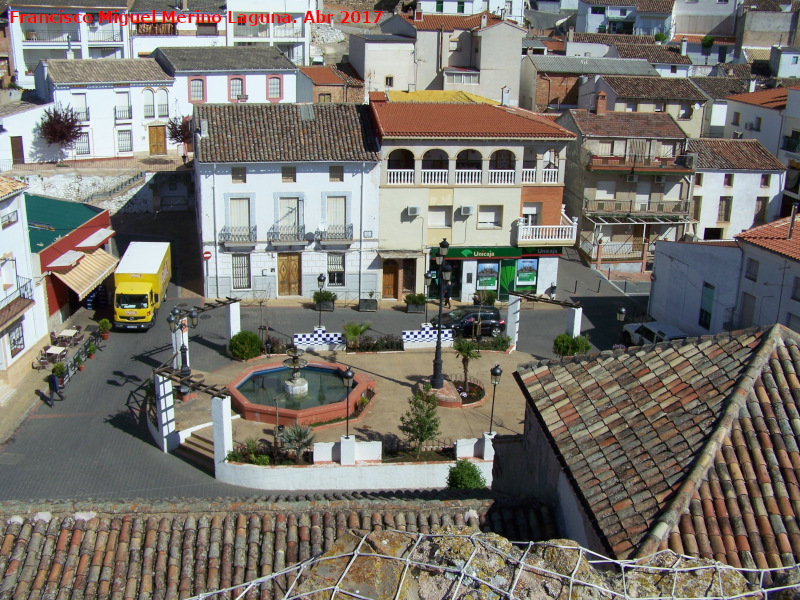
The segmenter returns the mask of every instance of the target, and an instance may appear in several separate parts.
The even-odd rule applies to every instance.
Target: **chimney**
[[[790,222],[787,239],[791,240],[792,239],[794,224],[798,209],[798,203],[793,203],[792,208]]]
[[[750,79],[748,82],[748,92],[752,92],[756,91],[756,87],[757,81],[754,79]]]
[[[501,87],[501,106],[510,106],[510,89],[506,86]]]
[[[688,51],[688,39],[684,36],[681,41],[681,51],[680,49],[681,56],[686,56]]]
[[[606,113],[607,105],[606,106],[607,101],[607,97],[605,93],[601,91],[597,94],[596,103],[596,107],[595,111],[597,115],[601,115]]]
[[[181,0],[181,10],[183,11],[187,11],[189,10],[188,5],[188,0]]]
[[[487,25],[488,21],[488,17],[486,11],[481,14],[480,27],[484,29]]]
[[[574,34],[574,27],[570,26],[567,33],[567,42],[573,42]]]
[[[423,13],[422,8],[418,6],[415,10],[414,13],[414,21],[422,21],[423,19]]]

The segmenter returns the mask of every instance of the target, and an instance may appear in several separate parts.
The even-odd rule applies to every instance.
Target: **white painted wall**
[[[50,103],[45,105],[35,106],[23,112],[3,117],[2,122],[2,130],[0,130],[0,164],[6,169],[12,162],[11,143],[11,137],[23,137],[23,149],[26,162],[34,162],[38,160],[52,161],[58,159],[58,148],[41,143],[34,134],[35,127],[41,122],[46,109],[53,107]]]
[[[742,252],[738,247],[724,247],[712,244],[673,242],[657,242],[656,247],[653,272],[656,279],[652,282],[649,312],[654,319],[672,324],[690,335],[701,335],[722,332],[726,309],[735,305],[737,296],[736,285],[740,269]],[[703,281],[714,286],[714,300],[710,328],[705,329],[699,325]]]
[[[771,48],[769,64],[773,76],[784,78],[795,78],[800,77],[800,53],[796,49],[792,49],[785,47],[781,47],[776,45]]]
[[[213,47],[226,45],[225,28],[224,24],[217,25],[224,35],[218,36],[196,36],[196,25],[190,24],[176,23],[175,27],[179,35],[164,36],[136,35],[136,25],[131,23],[129,36],[131,48],[129,55],[133,57],[138,57],[142,54],[151,52],[160,47]]]
[[[417,82],[414,66],[414,44],[412,39],[406,42],[368,42],[362,37],[355,35],[350,37],[350,61],[354,68],[364,79],[367,91],[414,91]],[[390,89],[386,87],[386,77],[393,77],[393,85]]]
[[[745,103],[734,100],[728,100],[728,106],[724,136],[726,138],[734,138],[734,132],[740,132],[742,139],[758,139],[772,154],[777,155],[780,146],[781,122],[781,111]],[[760,131],[745,128],[745,123],[755,123],[757,116],[762,119]],[[739,125],[734,125],[733,120],[736,112],[740,113]]]
[[[458,13],[458,6],[459,2],[456,0],[443,0],[443,10],[439,14],[476,14],[488,9],[492,13],[500,15],[502,10],[506,10],[506,17],[521,22],[523,16],[524,4],[523,0],[467,0],[463,2],[464,6],[462,13]],[[427,14],[436,14],[437,3],[436,0],[420,0],[417,5]]]
[[[737,314],[742,315],[742,294],[747,293],[755,297],[755,307],[752,323],[742,322],[742,326],[769,325],[779,323],[789,326],[790,314],[800,320],[800,300],[792,298],[795,277],[800,279],[800,266],[799,262],[747,243],[742,242],[742,258],[739,281],[739,294],[737,300]],[[747,262],[751,258],[759,262],[758,274],[756,280],[746,278]],[[796,321],[793,327],[797,330],[798,326]]]
[[[787,104],[782,113],[783,118],[781,135],[778,141],[778,152],[777,157],[783,164],[789,166],[789,160],[800,161],[800,147],[792,151],[785,148],[784,137],[791,137],[794,131],[800,131],[800,89],[787,88]]]
[[[690,76],[691,65],[680,64],[676,65],[664,64],[653,64],[653,66],[661,77],[672,78],[686,78]],[[677,70],[674,74],[672,71],[673,65]]]
[[[610,47],[606,44],[566,41],[565,44],[565,55],[568,56],[591,57],[603,57],[608,54]]]

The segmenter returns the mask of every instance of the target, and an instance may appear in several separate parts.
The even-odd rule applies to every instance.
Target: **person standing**
[[[58,377],[55,373],[51,373],[48,378],[49,390],[49,405],[52,409],[54,406],[54,396],[57,394],[62,402],[66,399],[61,389],[61,385]]]
[[[450,282],[446,282],[444,292],[444,304],[446,308],[450,309],[452,308],[451,303],[451,297],[453,289],[453,284]]]

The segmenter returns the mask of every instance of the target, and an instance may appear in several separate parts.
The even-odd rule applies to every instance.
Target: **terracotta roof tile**
[[[584,33],[574,32],[573,37],[573,42],[588,43],[593,43],[609,45],[616,44],[648,44],[655,45],[655,36],[618,34],[596,33]]]
[[[304,67],[300,67],[300,70],[309,77],[314,85],[331,85],[363,87],[365,83],[358,76],[348,63],[343,63],[339,65],[324,65]]]
[[[660,78],[625,76],[603,76],[603,80],[617,93],[619,98],[627,98],[667,100],[687,100],[701,102],[705,102],[706,98],[686,78]]]
[[[788,93],[786,88],[773,88],[748,93],[736,94],[727,97],[727,99],[772,109],[781,110],[786,107]]]
[[[750,170],[783,171],[787,168],[757,140],[751,139],[721,139],[704,138],[700,139],[689,139],[687,152],[698,154],[695,169],[730,170]]]
[[[18,180],[10,177],[0,176],[0,199],[4,199],[20,192],[24,190],[28,187],[27,183]]]
[[[600,115],[584,110],[572,109],[557,119],[557,123],[565,123],[571,120],[584,135],[604,137],[621,137],[630,138],[633,131],[637,137],[673,139],[686,139],[686,135],[668,113],[607,112]]]
[[[678,48],[662,45],[637,44],[629,43],[617,43],[615,46],[620,57],[628,59],[638,58],[648,60],[648,62],[656,64],[684,64],[688,65],[692,64],[688,56],[681,55]]]
[[[88,83],[169,82],[173,81],[173,77],[164,72],[155,60],[148,58],[132,58],[128,59],[118,59],[110,61],[100,60],[88,60],[48,59],[48,76],[56,83],[67,84]]]
[[[680,44],[685,37],[688,43],[695,44],[699,44],[705,36],[704,34],[676,34],[670,42],[674,44]],[[735,37],[718,36],[714,35],[714,45],[735,45],[736,42]]]
[[[429,30],[436,31],[443,30],[447,31],[480,29],[482,15],[487,15],[487,27],[504,22],[499,17],[487,12],[470,15],[451,15],[423,13],[422,20],[416,21],[413,14],[400,14],[400,16],[418,30]],[[517,25],[512,20],[508,22]]]
[[[761,226],[754,227],[735,236],[735,239],[743,242],[747,242],[776,253],[800,261],[800,236],[793,235],[792,239],[788,239],[788,232],[791,218],[787,217]]]
[[[440,103],[411,103],[381,102],[370,105],[376,120],[378,131],[381,137],[440,137],[445,136],[461,138],[571,138],[575,135],[548,119],[523,109],[482,104]]]
[[[734,94],[745,93],[747,90],[747,81],[745,78],[725,77],[693,77],[689,80],[709,96],[713,99],[722,99]]]
[[[674,0],[582,0],[584,3],[592,5],[615,6],[630,6],[635,7],[638,12],[653,13],[671,13],[673,9]]]

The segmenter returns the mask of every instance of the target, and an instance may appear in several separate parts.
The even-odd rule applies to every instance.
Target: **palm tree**
[[[358,324],[360,323],[350,322],[345,325],[343,329],[343,333],[348,348],[352,349],[355,345],[360,337],[368,330],[370,329],[371,325],[369,322]]]
[[[474,340],[466,338],[457,338],[454,343],[453,347],[456,353],[461,359],[464,371],[464,390],[468,395],[469,391],[468,374],[469,362],[480,357],[480,352],[478,349],[478,345]]]
[[[311,427],[305,426],[296,422],[287,428],[281,435],[281,439],[286,448],[295,452],[296,463],[300,464],[304,452],[313,446],[314,438]]]

